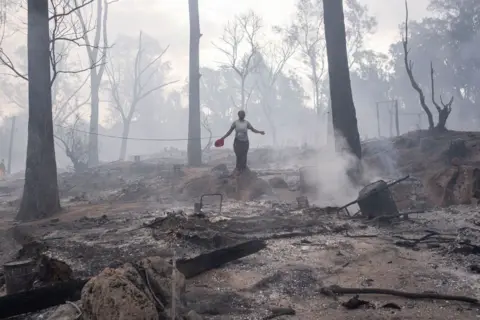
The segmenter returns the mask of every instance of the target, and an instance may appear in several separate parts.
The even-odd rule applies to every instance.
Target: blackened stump
[[[12,294],[24,291],[29,290],[33,282],[34,276],[35,262],[32,260],[25,260],[21,261],[10,262],[4,265],[6,292],[8,294]]]
[[[358,203],[359,207],[361,211],[362,215],[370,219],[380,216],[394,215],[398,214],[398,209],[386,182],[382,180],[380,180],[366,186],[359,192]]]

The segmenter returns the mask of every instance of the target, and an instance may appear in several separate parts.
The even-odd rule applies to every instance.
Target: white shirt
[[[235,139],[239,140],[240,141],[248,141],[248,132],[249,128],[251,131],[252,127],[251,124],[246,120],[237,120],[233,122],[231,127],[236,130],[235,131]]]

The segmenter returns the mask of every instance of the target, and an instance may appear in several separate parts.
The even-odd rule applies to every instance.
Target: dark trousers
[[[247,156],[249,148],[249,141],[242,141],[235,139],[234,142],[234,150],[236,157],[236,168],[238,171],[242,171],[246,169],[247,167]]]

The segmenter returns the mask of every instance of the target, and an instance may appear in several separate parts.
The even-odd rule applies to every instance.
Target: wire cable
[[[91,134],[103,137],[118,139],[126,140],[143,141],[147,141],[168,142],[179,141],[200,140],[204,140],[220,138],[220,136],[216,136],[199,138],[189,139],[191,138],[173,138],[169,139],[157,138],[142,138],[124,137],[112,135],[97,133],[92,132],[78,129],[65,127],[61,125],[57,124],[55,124],[55,126],[74,131],[84,133],[91,135]]]

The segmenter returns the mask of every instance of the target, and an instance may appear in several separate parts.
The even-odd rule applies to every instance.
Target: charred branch
[[[326,53],[324,29],[320,26],[324,26],[323,10],[310,1],[299,1],[297,5],[297,17],[295,23],[289,31],[291,38],[299,45],[303,62],[309,70],[308,78],[312,86],[312,94],[313,106],[318,115],[320,115],[321,101],[321,83],[326,71],[326,60],[325,53]]]
[[[79,74],[95,68],[99,65],[104,64],[105,61],[94,59],[88,66],[70,70],[64,69],[60,69],[59,66],[64,64],[69,55],[70,44],[79,47],[84,46],[93,49],[91,44],[86,40],[88,34],[95,28],[81,28],[83,25],[81,19],[72,19],[73,14],[81,16],[80,10],[95,2],[92,0],[75,1],[75,5],[71,5],[70,1],[62,0],[58,1],[54,0],[50,0],[49,20],[52,24],[50,30],[50,61],[52,69],[51,84],[53,84],[60,74]],[[17,68],[11,58],[7,55],[3,49],[0,49],[0,63],[11,71],[10,75],[28,81],[28,75]],[[63,44],[58,46],[59,42]]]
[[[87,1],[82,1],[79,5],[75,0],[76,5],[74,8],[70,7],[68,3],[64,3],[63,8],[63,12],[52,15],[49,19],[49,21],[60,18],[68,16],[92,3],[93,3],[94,0],[89,0]],[[57,7],[54,0],[51,0],[51,3],[52,7]]]
[[[335,296],[341,294],[374,294],[389,295],[412,299],[426,299],[439,300],[456,301],[465,302],[477,305],[479,304],[479,300],[475,298],[464,296],[451,295],[434,293],[427,292],[423,293],[407,292],[395,290],[379,288],[348,288],[335,285],[321,289],[322,293],[329,296]]]
[[[441,96],[440,99],[442,106],[438,104],[435,98],[435,88],[434,75],[435,73],[432,61],[430,64],[431,95],[432,102],[438,113],[438,121],[436,126],[434,123],[433,116],[431,111],[427,104],[423,91],[418,83],[415,79],[413,73],[413,62],[408,57],[409,52],[408,45],[408,20],[409,14],[407,1],[405,1],[406,16],[405,23],[405,33],[402,38],[404,53],[404,61],[407,73],[413,88],[418,93],[421,106],[424,111],[427,115],[430,130],[436,129],[442,131],[446,130],[446,123],[452,109],[451,107],[453,103],[454,97],[452,96],[450,100],[445,104]]]
[[[405,19],[405,32],[402,37],[402,41],[404,52],[404,60],[406,71],[410,81],[412,88],[418,93],[421,106],[425,113],[426,113],[429,125],[429,129],[434,129],[434,122],[432,113],[426,102],[424,93],[417,81],[415,79],[413,73],[413,68],[414,64],[412,60],[410,60],[408,55],[410,51],[408,47],[408,21],[409,17],[408,4],[406,0],[405,1],[405,8],[406,12]]]
[[[87,17],[79,10],[75,11],[77,17],[82,31],[86,35],[84,39],[86,46],[85,46],[90,63],[93,67],[90,73],[90,83],[91,89],[90,105],[91,107],[89,132],[90,130],[89,145],[89,165],[95,165],[99,163],[98,148],[98,136],[99,110],[99,95],[102,78],[105,71],[108,45],[108,41],[107,24],[110,4],[119,0],[97,0],[96,13],[95,20],[93,16]],[[87,34],[89,29],[96,29],[92,40]],[[92,19],[94,22],[92,27]],[[96,61],[100,61],[99,65]]]

